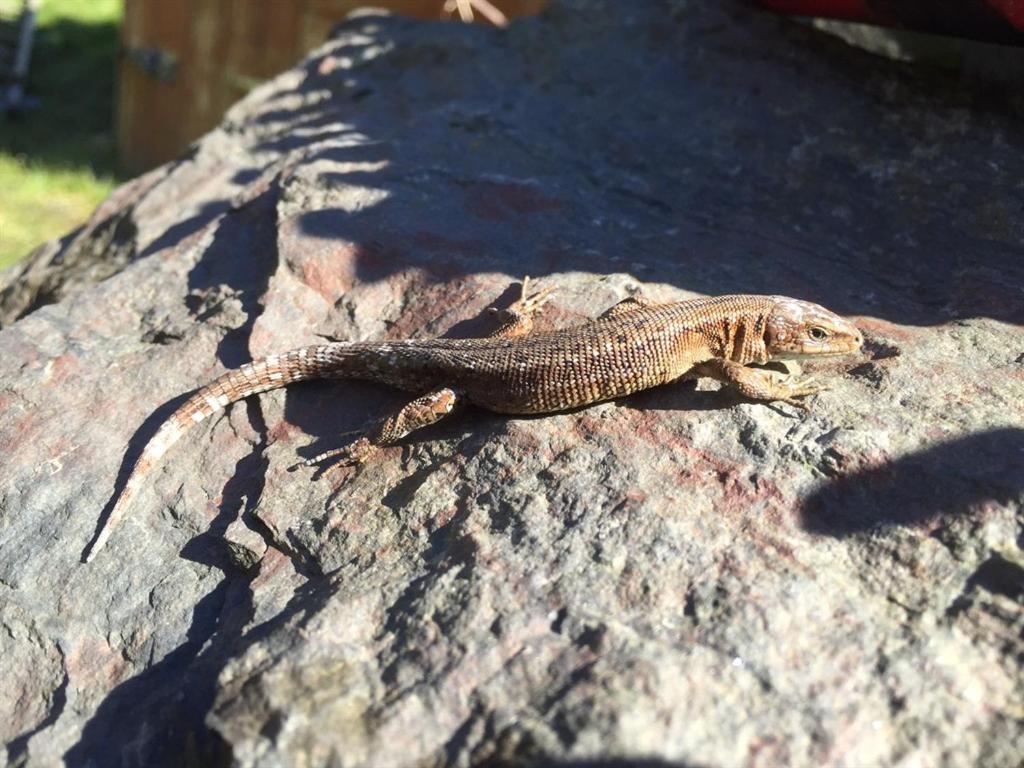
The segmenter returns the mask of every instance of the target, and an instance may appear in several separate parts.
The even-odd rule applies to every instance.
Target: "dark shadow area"
[[[229,210],[229,201],[217,201],[204,204],[196,214],[171,226],[138,254],[137,258],[141,259],[168,248],[173,248],[209,224],[215,219]]]
[[[246,404],[250,419],[261,440],[236,466],[223,491],[220,511],[207,530],[188,543],[181,554],[186,558],[224,571],[224,579],[196,605],[185,642],[159,662],[111,691],[84,730],[80,742],[65,755],[69,765],[180,764],[183,759],[198,765],[229,765],[230,753],[217,735],[206,727],[204,719],[216,693],[217,675],[253,616],[250,575],[240,571],[229,554],[223,533],[239,513],[249,526],[260,531],[260,523],[252,512],[262,492],[267,463],[263,455],[266,444],[266,427],[257,401]],[[246,321],[223,336],[218,353],[226,367],[236,367],[249,359],[248,337],[261,310],[261,300],[277,264],[274,212],[279,190],[275,184],[244,206],[223,217],[212,242],[188,277],[193,310],[216,314],[220,305],[205,306],[202,300],[208,290],[216,288],[239,300]],[[128,479],[128,472],[160,425],[190,394],[183,394],[158,409],[131,439],[111,500],[101,515],[101,526]]]
[[[217,679],[228,660],[242,655],[249,647],[302,613],[307,620],[321,610],[336,590],[328,579],[320,578],[298,588],[283,610],[269,621],[243,631],[253,617],[251,578],[232,573],[196,605],[186,639],[179,647],[109,693],[85,727],[79,741],[65,753],[64,758],[70,768],[81,766],[231,766],[232,753],[217,733],[204,723],[216,692]]]
[[[524,757],[522,758],[502,758],[485,760],[477,764],[479,768],[699,768],[699,764],[648,757],[639,757],[635,758],[619,757],[567,759],[552,758]]]
[[[946,612],[947,616],[954,617],[970,607],[979,591],[994,595],[1000,595],[1020,603],[1024,597],[1024,568],[998,553],[994,553],[979,565],[966,581],[962,592],[950,605]]]
[[[267,188],[239,208],[232,209],[220,219],[211,242],[189,274],[186,304],[198,321],[216,321],[223,300],[232,299],[239,301],[246,320],[241,325],[225,334],[218,347],[218,357],[226,368],[235,368],[251,360],[249,338],[255,323],[263,309],[262,301],[279,261],[276,232],[276,207],[280,192],[279,181],[274,181]],[[208,301],[211,291],[217,292],[212,302]]]
[[[267,429],[259,403],[252,399],[238,406],[246,409],[250,423],[259,436],[251,451],[236,463],[235,469],[222,491],[218,515],[210,524],[208,528],[190,541],[181,552],[182,558],[220,569],[228,576],[241,568],[229,554],[229,548],[224,535],[229,525],[239,516],[247,526],[259,531],[262,527],[253,512],[263,492],[268,461],[264,455],[267,442]]]
[[[166,249],[174,248],[212,222],[219,216],[230,210],[231,204],[226,198],[205,202],[195,214],[175,223],[153,240],[135,256],[136,260],[145,258]],[[176,173],[182,168],[194,160],[198,151],[198,145],[192,145],[176,159],[165,166],[167,169],[163,176],[163,184],[172,183]],[[254,173],[258,177],[261,170],[253,168],[246,171]]]
[[[64,754],[68,766],[182,765],[190,762],[184,746],[190,743],[198,765],[230,765],[230,751],[203,723],[217,673],[222,665],[220,638],[238,634],[251,616],[251,596],[246,581],[236,577],[223,580],[194,606],[191,625],[181,645],[134,677],[111,690],[86,725],[78,742]]]
[[[756,402],[745,398],[734,389],[726,386],[716,390],[696,390],[697,380],[688,380],[671,383],[633,394],[615,401],[619,405],[644,411],[704,411],[723,410],[739,404]],[[770,403],[760,403],[766,407],[778,408],[778,404]]]
[[[114,484],[114,489],[107,503],[99,514],[96,529],[93,536],[81,554],[81,559],[84,564],[86,556],[105,525],[113,508],[124,489],[131,474],[132,469],[141,456],[146,446],[169,416],[190,397],[192,393],[183,393],[164,403],[147,418],[130,439]]]
[[[293,555],[292,561],[310,580],[295,593],[285,609],[269,621],[245,631],[255,614],[251,581],[258,574],[245,571],[230,555],[223,534],[238,515],[254,531],[263,526],[253,512],[262,492],[267,462],[263,455],[267,438],[265,425],[257,403],[248,404],[249,419],[261,438],[253,450],[238,462],[233,476],[224,489],[219,510],[208,530],[195,537],[183,548],[182,557],[223,571],[224,577],[215,588],[196,604],[185,641],[173,651],[109,693],[84,728],[80,739],[64,756],[69,766],[175,765],[226,766],[232,763],[231,749],[204,721],[215,699],[219,675],[225,664],[301,612],[314,617],[335,591],[329,580],[304,570]]]
[[[962,0],[958,2],[911,2],[895,0],[874,0],[866,5],[895,26],[941,34],[999,43],[1006,45],[1024,45],[1024,34],[1010,23],[1007,17],[994,9],[998,6],[989,4],[982,0]]]
[[[66,659],[62,659],[65,665],[65,670],[62,682],[54,692],[47,716],[35,726],[9,741],[6,745],[7,755],[11,765],[19,766],[24,763],[25,753],[31,738],[55,724],[59,719],[67,703],[67,689],[70,680],[66,670]]]
[[[978,508],[987,502],[1009,503],[1024,493],[1024,429],[1004,428],[963,437],[896,460],[883,466],[836,478],[808,498],[802,507],[802,523],[808,531],[835,536],[846,536],[882,526],[912,526],[925,525],[939,518],[979,513]]]
[[[277,266],[276,239],[274,235],[274,208],[277,198],[277,186],[273,186],[246,206],[224,217],[211,243],[189,276],[190,300],[192,311],[205,310],[204,320],[218,311],[218,304],[209,307],[203,306],[202,297],[210,288],[227,289],[231,296],[239,300],[246,318],[243,324],[225,334],[219,346],[218,355],[227,368],[237,367],[250,359],[248,348],[249,335],[261,309],[260,301]],[[142,454],[145,447],[168,417],[192,395],[188,391],[165,403],[146,419],[130,440],[114,486],[114,491],[101,513],[96,531],[89,548],[98,536],[129,479],[131,470]],[[82,553],[83,561],[89,547]]]
[[[623,60],[619,72],[598,65],[573,71],[573,83],[545,82],[551,91],[571,90],[579,108],[543,117],[530,82],[506,83],[507,125],[499,109],[475,122],[451,117],[448,136],[498,145],[532,120],[543,126],[566,168],[551,167],[549,176],[524,179],[516,157],[496,151],[454,168],[407,155],[402,145],[409,139],[380,115],[376,98],[367,100],[353,116],[355,129],[377,141],[362,150],[326,148],[316,158],[343,161],[388,143],[391,166],[378,172],[324,172],[323,185],[363,185],[387,191],[386,201],[353,214],[329,207],[300,214],[298,225],[308,238],[357,243],[360,281],[381,280],[402,270],[418,269],[438,281],[494,270],[539,276],[555,271],[630,272],[642,280],[661,281],[701,293],[779,293],[815,300],[841,313],[872,315],[903,324],[933,325],[971,316],[1023,323],[1024,253],[1010,236],[991,238],[979,224],[975,209],[987,204],[991,180],[980,166],[991,151],[982,135],[943,138],[955,177],[945,178],[924,162],[890,184],[871,177],[878,167],[905,165],[932,126],[973,107],[973,95],[951,76],[873,57],[826,36],[776,19],[751,23],[747,13],[732,28],[715,30],[700,42],[715,49],[735,44],[735,58],[714,88],[702,80],[681,46],[687,35],[677,31],[681,50],[670,49],[672,32],[657,53],[677,68]],[[660,119],[680,126],[677,131],[661,132],[648,120],[652,110],[640,82],[674,94],[673,103],[662,103]],[[356,82],[340,90],[311,63],[309,78],[334,90],[335,105],[374,82],[357,70],[345,74]],[[399,44],[414,47],[403,22],[373,18],[374,36],[394,34]],[[814,143],[814,157],[794,172],[786,165],[800,135]],[[479,80],[459,84],[467,99],[492,83],[483,67],[465,66],[463,72],[479,72]],[[583,226],[585,217],[630,219],[628,230]],[[794,87],[803,94],[785,121],[772,116],[772,104],[790,102]],[[607,126],[598,105],[604,100],[622,105],[615,125]],[[1018,123],[1015,117],[995,112],[986,128],[998,131]],[[836,121],[865,130],[868,152],[857,137],[832,130]],[[564,191],[582,185],[599,208],[579,211],[580,194]],[[425,199],[415,174],[433,177],[436,193]],[[877,126],[880,110],[892,112],[896,127],[883,132]],[[308,125],[326,124],[337,117],[326,112],[308,119]],[[1001,195],[1009,204],[1013,181],[1009,175],[1001,183]],[[723,176],[721,165],[727,158],[744,172]],[[444,66],[459,68],[462,52],[455,47]],[[609,157],[606,149],[624,144],[634,151]],[[562,172],[594,165],[590,173],[568,177]],[[601,101],[578,98],[589,88],[601,94]],[[399,91],[392,98],[407,98],[415,111],[416,95]],[[350,29],[372,24],[363,18],[346,24]],[[576,139],[586,125],[593,137]]]
[[[992,594],[999,594],[1014,600],[1020,600],[1024,595],[1024,568],[999,554],[994,554],[985,560],[976,570],[968,581],[967,588],[977,587],[983,589]]]
[[[255,574],[245,572],[231,556],[223,534],[237,516],[272,544],[262,522],[253,513],[265,484],[267,430],[257,399],[244,404],[260,440],[239,462],[224,487],[218,514],[205,531],[186,544],[182,557],[223,571],[224,577],[215,588],[196,604],[185,641],[163,659],[111,691],[84,728],[81,740],[64,755],[69,765],[228,765],[231,761],[230,749],[204,722],[216,694],[217,678],[225,662],[303,609],[314,615],[334,590],[321,593],[307,585],[274,620],[242,634],[254,613],[250,583]],[[211,243],[189,275],[189,307],[201,321],[219,314],[221,303],[204,301],[208,292],[216,289],[219,300],[227,297],[239,301],[246,321],[224,335],[217,353],[225,367],[233,368],[249,360],[249,335],[262,310],[261,300],[278,265],[274,219],[280,186],[275,181],[263,192],[223,217]],[[161,424],[191,393],[183,394],[167,403],[149,417],[130,442],[112,497],[101,515],[101,527],[128,478],[129,470]],[[311,580],[324,581],[318,572],[310,571],[296,553],[288,553],[297,569]]]
[[[249,419],[260,436],[259,443],[237,463],[232,479],[225,485],[219,510],[208,529],[187,543],[181,554],[186,559],[223,571],[224,579],[196,605],[185,642],[156,664],[112,691],[85,728],[80,742],[66,755],[70,765],[77,765],[81,756],[111,760],[111,765],[119,764],[113,756],[133,753],[134,764],[171,764],[190,761],[196,765],[230,765],[230,751],[203,721],[214,700],[218,673],[253,615],[252,593],[248,583],[255,574],[247,574],[231,559],[223,534],[238,515],[251,526],[256,519],[252,512],[262,493],[267,462],[262,453],[266,444],[266,428],[257,403],[248,403]],[[193,753],[188,755],[181,746],[191,741]]]

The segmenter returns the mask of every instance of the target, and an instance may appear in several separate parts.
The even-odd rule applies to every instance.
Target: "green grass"
[[[113,94],[118,41],[117,30],[122,11],[121,0],[42,0],[30,72],[29,92],[42,100],[41,106],[16,119],[0,119],[0,267],[10,265],[40,243],[63,234],[82,223],[114,186],[118,173],[113,125]],[[0,0],[1,10],[12,1]]]

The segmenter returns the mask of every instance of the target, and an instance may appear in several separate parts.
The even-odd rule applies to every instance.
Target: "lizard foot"
[[[509,308],[511,311],[520,313],[524,315],[533,315],[539,312],[555,293],[555,289],[551,287],[546,287],[532,293],[529,292],[530,280],[529,276],[525,276],[522,282],[520,298]]]
[[[371,441],[364,437],[342,447],[324,452],[315,456],[301,461],[291,468],[295,469],[302,466],[309,467],[319,465],[329,461],[332,463],[322,469],[330,469],[349,466],[357,466],[363,463],[378,450],[378,446],[374,445]]]
[[[537,314],[556,292],[552,287],[543,288],[530,294],[530,279],[527,275],[522,281],[520,297],[506,309],[502,310],[492,306],[487,310],[492,314],[504,313],[508,316],[530,317]]]
[[[497,317],[499,325],[489,336],[489,338],[513,338],[523,336],[532,331],[534,316],[538,314],[554,293],[553,288],[546,288],[530,293],[530,277],[523,278],[520,298],[506,309],[489,308],[489,313]]]
[[[810,411],[810,406],[806,401],[795,399],[811,396],[830,389],[827,385],[820,384],[816,376],[811,376],[792,382],[783,382],[777,385],[779,397],[775,398],[804,411]]]

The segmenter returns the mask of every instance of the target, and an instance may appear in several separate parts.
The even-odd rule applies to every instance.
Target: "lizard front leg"
[[[791,377],[780,378],[775,372],[745,366],[730,360],[714,359],[695,366],[692,373],[698,376],[704,376],[718,380],[736,389],[743,395],[754,400],[763,401],[781,401],[806,411],[810,409],[806,403],[796,398],[812,395],[825,390],[826,387],[817,384],[813,378],[795,379]]]
[[[382,447],[395,443],[414,431],[438,422],[452,412],[459,400],[458,392],[446,387],[437,389],[412,401],[403,407],[396,413],[384,419],[366,435],[343,447],[322,453],[303,462],[308,467],[330,460],[346,465],[358,465],[363,463]]]

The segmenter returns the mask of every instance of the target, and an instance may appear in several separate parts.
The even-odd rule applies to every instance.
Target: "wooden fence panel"
[[[123,53],[119,69],[118,114],[118,142],[122,161],[128,169],[139,172],[175,157],[193,140],[218,124],[225,110],[248,92],[252,87],[284,70],[326,39],[330,29],[355,8],[371,5],[422,18],[441,18],[442,0],[176,0],[126,0],[122,33]],[[548,0],[491,0],[510,18],[538,13]]]

